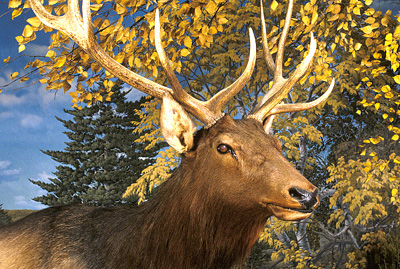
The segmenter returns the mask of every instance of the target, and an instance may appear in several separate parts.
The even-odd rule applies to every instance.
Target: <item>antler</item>
[[[160,61],[170,83],[172,89],[158,84],[135,73],[120,64],[107,54],[96,41],[93,31],[91,23],[90,0],[83,0],[82,15],[80,15],[79,6],[79,0],[68,0],[68,9],[65,15],[61,16],[55,16],[46,11],[40,0],[28,0],[32,9],[36,15],[45,25],[63,32],[66,34],[88,53],[91,57],[108,71],[116,77],[145,93],[149,94],[158,98],[162,98],[165,93],[170,93],[176,101],[180,103],[187,111],[204,123],[206,127],[213,125],[217,120],[223,116],[221,109],[233,96],[243,88],[250,78],[256,61],[256,48],[254,35],[251,29],[249,29],[250,41],[250,53],[248,62],[244,72],[234,83],[216,94],[213,98],[205,102],[196,99],[183,90],[178,80],[171,67],[164,50],[161,45],[159,14],[158,10],[156,11],[155,26],[155,40],[156,48]]]
[[[319,98],[309,103],[289,104],[281,104],[282,99],[286,96],[297,81],[306,73],[312,62],[316,49],[316,40],[311,32],[310,38],[311,40],[309,53],[290,76],[288,79],[284,78],[282,74],[283,57],[284,53],[285,41],[288,33],[293,7],[293,0],[290,0],[289,3],[284,25],[279,42],[276,59],[276,65],[269,51],[266,30],[263,7],[262,1],[261,0],[262,40],[264,59],[270,72],[274,74],[273,86],[263,98],[259,104],[255,107],[255,112],[248,116],[262,122],[269,116],[281,113],[299,111],[310,109],[318,105],[326,100],[332,91],[334,84],[334,78],[332,81],[327,91]],[[271,123],[269,120],[269,126]]]

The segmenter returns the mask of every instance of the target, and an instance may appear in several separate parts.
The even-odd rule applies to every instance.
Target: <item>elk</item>
[[[141,91],[162,99],[162,105],[160,119],[162,132],[167,142],[181,154],[181,163],[168,180],[157,188],[155,195],[139,206],[123,206],[104,208],[75,205],[51,207],[33,214],[0,230],[0,268],[228,268],[245,260],[269,217],[274,216],[283,220],[299,220],[308,218],[319,204],[318,189],[300,174],[283,156],[279,140],[268,133],[274,114],[310,109],[325,101],[333,88],[334,79],[324,94],[313,102],[299,104],[283,104],[282,101],[296,82],[304,75],[311,64],[316,50],[316,41],[312,35],[309,53],[287,80],[282,74],[284,45],[290,22],[293,4],[290,0],[275,62],[269,52],[263,11],[261,9],[263,53],[268,67],[274,75],[273,85],[250,116],[237,120],[221,112],[226,102],[242,89],[250,79],[256,60],[256,40],[250,28],[250,51],[248,63],[242,75],[232,84],[219,92],[209,100],[204,102],[190,96],[181,86],[171,67],[161,43],[159,15],[157,10],[155,20],[155,43],[162,67],[168,78],[171,88],[160,85],[137,74],[114,61],[96,42],[91,23],[90,0],[83,0],[82,16],[78,0],[69,0],[67,13],[62,18],[48,13],[39,0],[29,0],[31,7],[39,19],[46,25],[66,33],[94,59],[113,75]],[[189,114],[201,121],[205,126],[197,132]]]

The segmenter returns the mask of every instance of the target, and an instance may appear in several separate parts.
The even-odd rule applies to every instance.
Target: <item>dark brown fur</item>
[[[288,189],[294,187],[314,191],[315,187],[299,174],[281,154],[280,145],[276,138],[265,134],[260,123],[250,119],[235,121],[228,115],[210,129],[200,131],[196,136],[194,148],[182,156],[182,163],[167,182],[160,186],[153,197],[138,207],[128,207],[97,208],[85,206],[65,206],[49,208],[33,214],[18,222],[0,229],[0,268],[182,268],[228,268],[245,260],[268,218],[274,214],[283,219],[297,219],[304,218],[304,214],[271,208],[271,204],[277,205],[287,208],[301,208],[301,205],[289,196]],[[217,146],[223,143],[230,145],[235,151],[237,158],[230,154],[220,154],[217,150]]]

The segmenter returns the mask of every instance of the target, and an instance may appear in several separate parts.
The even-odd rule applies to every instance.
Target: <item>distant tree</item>
[[[6,213],[4,209],[2,209],[2,204],[0,204],[0,226],[7,225],[5,224],[11,223],[11,217]]]
[[[93,97],[97,99],[104,98],[103,102],[92,103],[81,109],[64,110],[65,112],[73,116],[72,120],[65,120],[57,118],[69,131],[64,132],[68,137],[70,141],[66,142],[67,146],[64,151],[57,151],[47,150],[43,152],[62,164],[56,167],[55,178],[49,178],[51,183],[30,180],[48,192],[46,195],[34,198],[34,200],[50,206],[64,204],[79,203],[106,206],[128,202],[122,196],[128,186],[136,181],[143,169],[154,162],[154,158],[157,154],[158,147],[151,150],[145,150],[146,144],[134,142],[139,138],[139,134],[133,133],[134,127],[133,122],[138,121],[138,117],[134,112],[141,110],[141,104],[146,98],[136,102],[126,101],[127,92],[123,92],[119,85],[113,87],[112,92],[104,90],[102,94]],[[132,202],[135,198],[127,198]],[[98,88],[94,94],[98,94]]]

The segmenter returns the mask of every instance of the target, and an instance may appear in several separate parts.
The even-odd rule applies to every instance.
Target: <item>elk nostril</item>
[[[296,199],[298,200],[302,200],[303,196],[298,190],[299,189],[294,188],[290,188],[289,191],[289,193],[291,197]]]
[[[303,189],[299,189],[293,187],[289,189],[289,195],[293,198],[300,202],[304,209],[311,209],[318,201],[317,197],[318,195],[318,190],[313,191],[315,192],[310,192]]]

